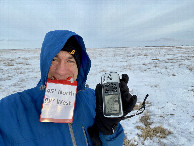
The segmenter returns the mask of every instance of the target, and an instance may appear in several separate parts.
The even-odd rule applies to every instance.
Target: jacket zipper
[[[85,129],[83,125],[82,128],[84,135],[86,143],[86,146],[88,146],[88,142]]]
[[[71,123],[68,123],[68,125],[71,137],[73,145],[73,146],[77,146],[74,134],[73,130],[72,125]],[[86,144],[86,146],[89,146],[87,138],[86,133],[84,126],[82,126],[83,133],[85,138]]]
[[[74,134],[73,130],[72,125],[71,123],[68,123],[68,125],[71,137],[73,145],[73,146],[77,146]]]

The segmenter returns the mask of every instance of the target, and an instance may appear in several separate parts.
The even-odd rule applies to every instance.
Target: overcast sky
[[[194,45],[194,0],[67,0],[0,0],[0,49],[15,48],[40,48],[45,35],[49,31],[53,30],[66,29],[71,30],[82,36],[87,48],[118,47],[144,46],[149,45]]]

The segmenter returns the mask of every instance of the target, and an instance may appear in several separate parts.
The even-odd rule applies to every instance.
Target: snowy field
[[[137,107],[142,102],[146,94],[149,94],[146,104],[146,110],[143,114],[121,122],[125,130],[127,138],[126,145],[143,145],[152,146],[159,145],[174,146],[172,145],[181,146],[189,146],[194,145],[194,47],[186,47],[181,46],[177,47],[145,47],[121,48],[87,49],[92,62],[92,65],[87,82],[91,88],[95,88],[96,84],[100,82],[101,75],[106,72],[115,71],[121,74],[128,74],[130,78],[128,85],[131,93],[137,95],[138,99]],[[40,78],[39,59],[40,49],[30,49],[24,50],[20,50],[0,50],[0,99],[10,94],[36,86]],[[136,111],[131,112],[135,113]]]

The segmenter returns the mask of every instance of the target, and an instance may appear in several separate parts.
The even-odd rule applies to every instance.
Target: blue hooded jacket
[[[93,125],[95,116],[96,99],[94,90],[89,88],[85,88],[85,83],[91,66],[91,62],[86,52],[86,49],[83,40],[80,36],[73,32],[64,30],[55,30],[47,33],[45,37],[44,41],[42,45],[40,57],[41,79],[37,86],[31,89],[16,93],[6,97],[0,100],[0,146],[7,146],[11,145],[24,146],[70,146],[75,144],[79,146],[92,145],[91,140],[86,130]],[[75,37],[82,49],[82,60],[81,65],[77,79],[78,86],[77,89],[76,100],[73,119],[73,124],[61,123],[50,123],[40,122],[40,117],[44,95],[45,95],[45,91],[40,89],[44,86],[47,81],[48,72],[53,59],[59,52],[63,47],[67,41],[71,36]],[[113,135],[104,135],[100,132],[100,138],[103,145],[114,145],[116,146],[123,145],[124,137],[123,127],[119,124],[116,131]]]

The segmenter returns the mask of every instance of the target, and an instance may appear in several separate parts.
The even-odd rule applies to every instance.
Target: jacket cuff
[[[116,144],[117,145],[123,145],[125,134],[124,136],[124,131],[120,123],[119,122],[117,128],[116,126],[116,131],[111,135],[104,135],[103,133],[99,132],[99,136],[102,142],[102,145],[111,145],[111,146]]]

